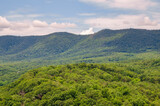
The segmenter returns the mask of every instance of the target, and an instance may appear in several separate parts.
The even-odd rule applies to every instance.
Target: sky
[[[160,0],[1,0],[0,7],[0,35],[16,35],[20,36],[37,35],[43,35],[56,32],[67,32],[84,35],[87,34],[92,34],[100,30],[105,29],[114,29],[112,30],[121,29],[133,28],[140,29],[150,29],[148,30],[156,29],[160,29]]]

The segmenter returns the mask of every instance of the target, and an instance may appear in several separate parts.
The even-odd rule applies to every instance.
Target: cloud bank
[[[54,22],[50,24],[46,23],[48,22],[38,20],[28,21],[9,21],[4,17],[0,16],[0,35],[42,35],[55,32],[64,31],[71,31],[72,29],[77,27],[77,25],[73,23],[60,23]]]
[[[85,3],[90,3],[96,5],[100,7],[107,8],[115,8],[128,9],[141,10],[145,10],[149,8],[149,7],[153,7],[153,6],[157,5],[157,3],[150,0],[78,0]]]
[[[147,16],[142,14],[143,15],[120,15],[116,17],[112,18],[95,18],[87,19],[85,20],[85,24],[89,25],[90,27],[104,29],[102,28],[117,29],[121,29],[132,28],[147,29],[160,29],[160,25],[159,20],[153,20]]]

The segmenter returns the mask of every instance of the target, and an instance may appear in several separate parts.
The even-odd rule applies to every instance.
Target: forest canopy
[[[101,106],[112,105],[119,106],[123,105],[130,106],[128,105],[138,106],[151,105],[156,106],[160,105],[160,70],[159,72],[160,66],[160,61],[158,60],[147,62],[136,62],[120,64],[121,63],[99,64],[88,64],[84,63],[63,65],[44,67],[39,68],[31,70],[23,75],[16,81],[6,86],[0,88],[0,105],[5,106],[13,105],[18,106],[24,105],[27,106],[34,106],[38,105],[42,106],[57,105],[57,106],[64,105],[85,106],[84,105],[92,106],[94,105]]]

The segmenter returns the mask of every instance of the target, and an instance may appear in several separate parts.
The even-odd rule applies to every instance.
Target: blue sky
[[[153,29],[160,29],[160,1],[156,0],[3,0],[0,4],[0,35],[42,35],[55,32],[65,31],[74,33],[79,34],[90,34],[98,31],[102,29],[123,29],[130,28]]]

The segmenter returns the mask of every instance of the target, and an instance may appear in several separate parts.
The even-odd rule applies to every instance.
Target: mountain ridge
[[[28,70],[44,66],[53,65],[67,64],[76,63],[100,63],[117,62],[141,60],[160,59],[160,30],[152,30],[150,31],[146,30],[128,29],[123,30],[114,30],[116,31],[108,30],[103,30],[94,34],[85,36],[72,34],[64,32],[60,33],[54,33],[44,36],[27,36],[23,37],[11,36],[6,36],[0,37],[0,78],[2,81],[0,85],[4,85],[9,83],[13,81]],[[135,36],[144,36],[139,38]]]
[[[88,35],[78,35],[66,32],[59,32],[53,33],[43,36],[23,36],[25,37],[19,36],[0,36],[0,54],[1,54],[0,58],[2,58],[5,62],[5,58],[6,58],[10,61],[20,61],[26,59],[31,59],[52,56],[54,60],[54,56],[58,56],[59,57],[63,55],[64,57],[68,56],[68,54],[74,56],[78,56],[78,54],[86,55],[91,54],[95,55],[96,53],[97,55],[104,54],[117,52],[126,53],[142,53],[148,51],[159,51],[160,49],[160,30],[154,30],[136,29],[132,29],[114,30],[104,29],[94,34]]]

